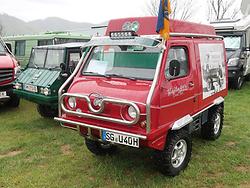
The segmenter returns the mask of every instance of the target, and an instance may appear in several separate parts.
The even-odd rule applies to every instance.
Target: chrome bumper
[[[54,120],[59,122],[63,124],[64,123],[68,124],[75,125],[78,127],[78,129],[74,129],[79,131],[79,127],[91,128],[103,131],[109,131],[114,133],[126,135],[130,136],[137,137],[140,139],[145,140],[147,139],[147,136],[140,135],[136,134],[129,133],[127,132],[119,131],[111,129],[101,127],[93,125],[91,125],[87,124],[74,121],[68,120],[61,118],[59,118],[55,117]],[[62,125],[62,126],[67,128],[71,129],[73,128],[67,127]]]

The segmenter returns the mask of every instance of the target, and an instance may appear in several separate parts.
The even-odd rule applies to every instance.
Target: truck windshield
[[[140,46],[115,45],[113,46],[98,46],[94,47],[90,56],[83,69],[82,74],[90,76],[92,75],[97,76],[114,77],[118,77],[132,79],[153,80],[158,60],[160,53],[160,48],[152,48]]]
[[[63,63],[64,54],[64,50],[52,49],[33,49],[31,55],[30,61],[29,63],[29,67],[42,68],[59,68],[61,63]]]
[[[231,49],[236,50],[240,48],[241,47],[241,43],[242,37],[240,36],[226,36],[225,38],[224,36],[225,48],[227,49]]]

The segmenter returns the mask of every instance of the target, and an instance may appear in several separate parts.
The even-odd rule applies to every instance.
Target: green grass
[[[151,150],[141,150],[124,147],[119,148],[119,152],[113,156],[97,157],[91,154],[86,148],[82,137],[79,136],[77,132],[61,128],[57,123],[52,120],[41,118],[36,111],[35,105],[26,101],[21,101],[21,106],[17,109],[13,109],[0,107],[0,187],[66,187],[179,187],[250,187],[250,83],[247,83],[241,91],[230,91],[225,103],[225,121],[222,136],[217,141],[205,141],[196,137],[193,139],[193,149],[192,158],[187,169],[177,177],[173,178],[165,177],[158,172],[153,165],[152,154]]]

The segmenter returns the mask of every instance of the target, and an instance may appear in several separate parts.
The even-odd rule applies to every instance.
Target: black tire
[[[98,141],[93,140],[85,138],[85,142],[86,146],[90,152],[91,152],[96,155],[101,155],[101,156],[105,155],[109,155],[113,154],[117,151],[117,147],[116,146],[109,143],[102,143]]]
[[[187,167],[191,157],[192,149],[192,142],[191,135],[185,130],[181,130],[169,133],[165,147],[163,151],[155,151],[155,159],[156,165],[160,172],[161,172],[165,175],[170,176],[175,176],[177,175],[183,170]],[[175,147],[177,147],[178,148],[181,142],[183,144],[185,141],[186,145],[184,143],[183,148],[186,147],[186,151],[181,150],[181,154]],[[179,161],[173,159],[176,154],[178,159],[179,156],[181,160],[180,160],[179,164],[176,164],[176,161]],[[183,151],[186,155],[180,156],[178,155],[182,155]]]
[[[240,90],[241,89],[244,82],[244,77],[242,75],[238,75],[235,79],[234,81],[233,79],[233,83],[231,84],[233,84],[233,88],[237,90]]]
[[[18,107],[20,103],[20,99],[16,94],[12,94],[10,97],[10,100],[5,104],[10,107],[17,108]]]
[[[209,140],[215,140],[219,138],[221,134],[223,126],[224,116],[223,110],[223,106],[219,106],[215,107],[210,110],[209,111],[207,124],[206,122],[201,128],[201,134],[202,138]]]
[[[248,74],[245,78],[246,81],[250,81],[250,74]]]
[[[43,105],[38,104],[37,106],[37,110],[39,114],[43,117],[48,118],[52,118],[58,116],[58,110],[57,108],[53,108],[49,106]]]

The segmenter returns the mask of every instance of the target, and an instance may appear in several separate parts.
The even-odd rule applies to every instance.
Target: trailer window
[[[122,45],[120,46],[99,46],[94,48],[89,59],[88,60],[83,70],[83,75],[94,75],[116,77],[120,77],[125,78],[123,77],[138,79],[153,80],[155,72],[156,67],[160,53],[160,48],[149,48],[141,46],[132,46]]]
[[[173,47],[169,49],[166,65],[165,72],[165,76],[169,79],[173,79],[181,77],[183,77],[187,76],[189,72],[189,68],[188,61],[187,51],[185,47]],[[172,61],[175,60],[179,61],[180,65],[180,74],[178,76],[174,77],[170,75],[169,70],[169,65],[171,61]]]
[[[25,56],[25,54],[26,42],[24,41],[16,41],[15,44],[15,55],[18,56]]]

